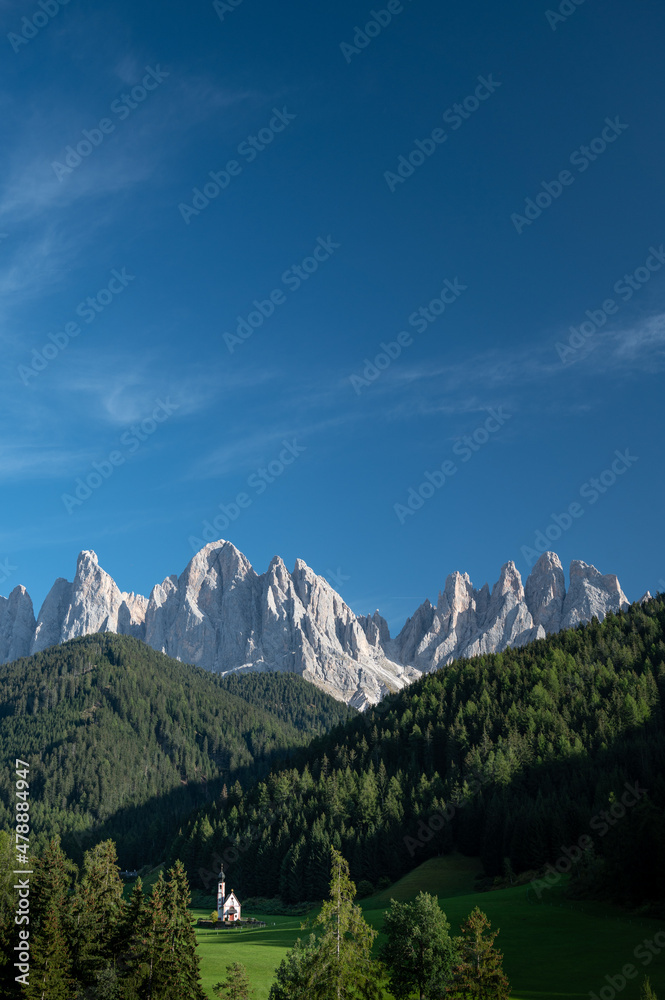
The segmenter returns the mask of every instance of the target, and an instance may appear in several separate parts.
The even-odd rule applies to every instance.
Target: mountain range
[[[31,599],[24,586],[16,586],[8,598],[0,598],[0,662],[7,663],[76,637],[103,631],[132,636],[173,658],[217,672],[274,670],[295,672],[337,698],[361,710],[426,673],[462,657],[469,657],[517,646],[630,606],[616,578],[578,560],[571,562],[568,590],[559,556],[549,551],[540,557],[524,584],[513,561],[504,565],[494,586],[474,589],[468,574],[451,573],[435,605],[425,600],[394,639],[380,613],[358,617],[325,579],[299,559],[290,573],[281,558],[275,556],[265,573],[258,575],[244,555],[226,540],[210,543],[196,554],[179,577],[172,575],[154,587],[149,597],[121,591],[90,550],[80,553],[73,583],[59,577],[51,588],[36,619]]]

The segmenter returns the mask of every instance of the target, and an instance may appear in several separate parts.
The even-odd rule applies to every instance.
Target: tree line
[[[144,893],[141,880],[137,880],[129,901],[125,901],[114,842],[105,840],[86,852],[80,869],[66,856],[57,837],[49,842],[40,856],[31,859],[29,925],[15,924],[16,894],[12,888],[14,863],[11,837],[3,831],[0,835],[0,995],[4,998],[24,997],[28,1000],[205,1000],[206,996],[201,986],[195,936],[191,918],[189,884],[183,866],[177,861],[166,875],[161,871],[149,894]]]
[[[387,939],[377,955],[373,953],[378,932],[365,921],[361,908],[355,903],[356,887],[350,878],[348,862],[332,847],[329,859],[330,880],[328,897],[311,923],[309,937],[298,940],[278,967],[268,1000],[382,1000],[385,988],[397,1000],[409,1000],[415,994],[422,1000],[481,997],[485,1000],[508,1000],[510,988],[502,967],[502,953],[493,946],[499,930],[493,932],[486,916],[476,907],[462,926],[460,937],[451,937],[449,924],[435,897],[421,891],[413,903],[399,903],[393,900],[385,917],[383,929]],[[238,962],[228,965],[226,978],[214,986],[214,993],[222,1000],[250,1000],[253,992],[247,970]]]
[[[246,784],[266,774],[275,757],[288,758],[293,751],[356,713],[295,675],[280,673],[224,678],[168,658],[133,638],[108,633],[80,638],[3,666],[0,676],[0,773],[0,829],[13,823],[12,763],[17,755],[31,761],[31,828],[34,849],[43,847],[53,835],[61,836],[64,848],[80,862],[84,849],[103,839],[115,839],[123,867],[138,868],[163,853],[187,815],[218,794],[223,784],[239,778]]]
[[[268,1000],[381,1000],[386,991],[397,1000],[507,1000],[510,996],[510,985],[503,969],[503,956],[495,943],[500,929],[493,930],[487,917],[477,905],[462,924],[459,936],[451,936],[451,927],[435,896],[422,892],[411,902],[392,901],[382,923],[385,942],[376,955],[373,950],[378,932],[368,925],[359,906],[354,903],[356,889],[350,877],[348,864],[339,852],[332,848],[329,896],[311,925],[311,932],[307,938],[299,939],[278,967]],[[227,966],[225,979],[215,985],[214,992],[221,1000],[252,1000],[253,990],[246,968],[236,961]],[[646,978],[641,985],[641,1000],[658,1000]]]
[[[248,788],[238,783],[189,819],[172,845],[172,856],[182,857],[196,886],[202,858],[226,857],[233,861],[236,886],[246,896],[280,897],[287,903],[320,899],[326,890],[331,846],[349,859],[351,878],[372,888],[387,878],[392,882],[430,857],[458,849],[470,856],[480,856],[489,878],[552,866],[585,835],[590,842],[574,872],[586,891],[632,905],[665,900],[665,599],[661,597],[517,649],[456,662],[429,675],[365,713],[317,739]],[[628,786],[639,791],[629,809],[621,805]]]

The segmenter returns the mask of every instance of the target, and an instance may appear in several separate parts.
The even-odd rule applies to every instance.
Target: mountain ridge
[[[225,784],[255,780],[275,764],[357,713],[292,674],[264,674],[250,686],[246,677],[224,677],[171,660],[137,639],[110,633],[83,636],[9,664],[0,674],[0,829],[9,829],[13,821],[15,796],[12,773],[17,751],[30,763],[31,803],[31,833],[37,845],[59,832],[70,851],[94,840],[110,836],[118,840],[124,864],[134,867],[163,851],[192,810],[214,800]]]
[[[8,662],[83,635],[106,631],[130,636],[171,657],[222,674],[238,671],[280,670],[297,673],[340,700],[362,710],[428,672],[462,657],[471,657],[520,645],[629,606],[616,576],[601,574],[596,568],[576,559],[571,562],[568,591],[561,562],[554,552],[543,553],[524,584],[514,562],[505,563],[495,586],[475,589],[467,573],[450,573],[435,605],[426,599],[394,638],[381,614],[356,615],[327,581],[298,558],[291,573],[279,556],[274,557],[265,573],[258,575],[244,555],[230,542],[219,539],[197,552],[180,576],[172,575],[153,587],[149,597],[121,591],[91,550],[79,553],[74,581],[57,578],[36,616],[26,587],[16,586],[8,598],[0,598],[0,662]]]

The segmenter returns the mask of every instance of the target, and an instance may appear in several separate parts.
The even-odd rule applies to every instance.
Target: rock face
[[[628,604],[615,575],[602,575],[595,567],[574,559],[570,568],[570,586],[564,601],[561,628],[570,628],[595,616],[602,620],[608,608],[615,609]]]
[[[579,561],[572,561],[570,572],[570,590],[566,593],[563,569],[557,555],[548,551],[540,557],[523,587],[521,577],[512,561],[503,566],[499,580],[490,591],[486,584],[481,590],[474,590],[467,574],[454,573],[447,578],[444,592],[440,595],[435,609],[427,600],[408,621],[394,642],[398,661],[411,663],[423,671],[431,670],[460,658],[501,651],[510,646],[519,646],[553,632],[591,620],[594,616],[602,620],[608,612],[626,608],[630,605],[614,575],[603,576],[593,567]]]
[[[145,598],[121,592],[111,577],[99,567],[96,554],[90,551],[82,551],[78,558],[76,575],[72,584],[60,577],[56,582],[47,596],[40,612],[30,652],[35,653],[55,644],[78,636],[106,631],[117,632],[143,638],[142,627],[147,602]]]
[[[36,626],[31,598],[23,586],[16,586],[8,598],[0,597],[0,662],[9,662],[30,654],[31,648]]]
[[[241,670],[280,670],[296,672],[334,696],[360,708],[378,701],[389,691],[398,690],[420,674],[416,669],[389,661],[382,644],[390,639],[387,625],[379,615],[368,630],[325,580],[317,575],[299,559],[292,574],[277,556],[265,574],[258,576],[246,558],[230,542],[211,543],[194,556],[180,577],[170,576],[154,588],[149,599],[121,592],[110,576],[99,567],[95,553],[81,552],[73,584],[59,578],[47,596],[35,625],[33,617],[27,651],[35,652],[77,636],[106,631],[132,635],[171,657],[220,673]],[[3,663],[14,657],[13,651],[3,655]]]
[[[527,580],[525,587],[525,600],[536,627],[541,626],[546,633],[559,631],[562,627],[563,607],[566,596],[565,577],[561,563],[557,555],[548,551],[539,558]]]
[[[107,631],[134,636],[167,655],[215,672],[280,670],[298,673],[332,695],[362,709],[426,672],[458,659],[503,650],[628,606],[615,576],[602,576],[595,568],[579,561],[572,562],[568,594],[560,561],[553,552],[542,555],[524,585],[514,563],[507,562],[491,592],[487,584],[476,591],[467,574],[451,573],[435,606],[425,600],[394,640],[378,610],[371,616],[356,616],[329,584],[299,559],[290,573],[281,559],[275,556],[266,573],[258,575],[245,557],[230,542],[220,541],[209,544],[194,556],[180,577],[172,575],[153,588],[150,598],[121,592],[111,577],[99,566],[95,552],[81,552],[73,583],[58,578],[48,595],[35,622],[31,600],[24,587],[16,587],[8,599],[0,598],[0,662],[6,662],[78,636]]]

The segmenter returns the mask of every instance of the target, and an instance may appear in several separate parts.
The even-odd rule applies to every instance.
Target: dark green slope
[[[219,679],[220,686],[231,694],[241,698],[249,704],[270,713],[280,719],[284,719],[301,732],[308,733],[310,739],[327,732],[333,727],[359,714],[321,691],[317,687],[298,676],[287,672],[248,673],[233,673]]]
[[[488,876],[537,868],[562,858],[562,847],[572,849],[582,834],[590,837],[597,860],[586,871],[586,890],[610,884],[616,897],[626,902],[665,899],[665,599],[661,598],[518,649],[458,662],[426,677],[374,709],[319,739],[246,793],[238,789],[193,819],[172,849],[185,857],[222,855],[232,859],[233,883],[242,894],[316,900],[325,894],[329,845],[335,844],[351,862],[353,879],[377,883],[383,876],[393,881],[430,857],[455,847],[470,855],[481,855]],[[639,783],[634,806],[623,803],[632,800],[624,785]],[[600,812],[615,809],[607,823]]]
[[[216,796],[224,783],[244,782],[266,773],[274,756],[286,756],[297,747],[352,716],[354,712],[295,675],[267,674],[225,679],[168,658],[134,639],[106,633],[77,639],[0,668],[0,828],[10,829],[13,819],[12,775],[16,756],[30,762],[33,848],[55,833],[62,834],[64,846],[76,856],[100,836],[116,839],[121,863],[133,866],[158,858],[190,811]]]

